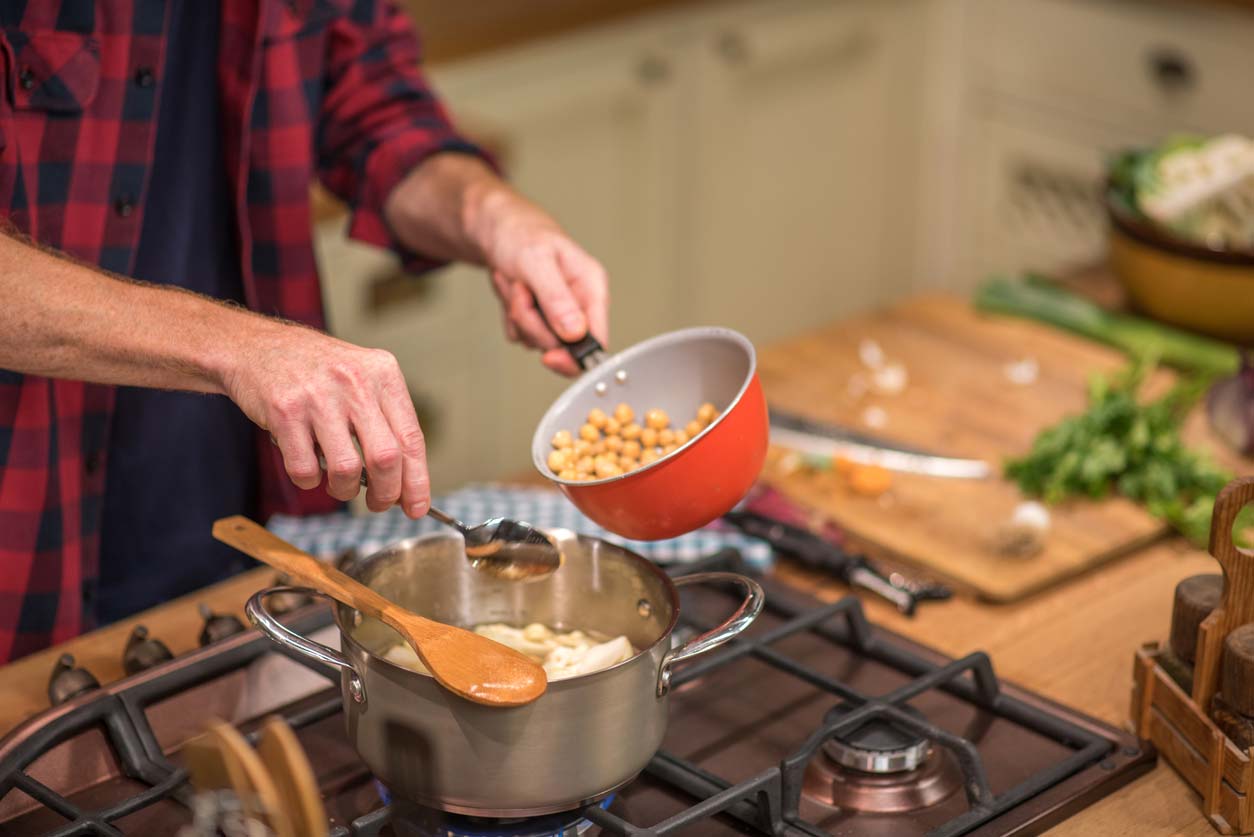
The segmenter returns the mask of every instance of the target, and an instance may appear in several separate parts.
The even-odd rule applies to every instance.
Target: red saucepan
[[[703,327],[664,333],[610,356],[593,337],[566,346],[585,373],[555,401],[538,425],[532,443],[533,463],[588,517],[611,532],[636,540],[656,540],[672,537],[700,528],[730,510],[752,487],[764,463],[769,436],[767,409],[756,367],[756,352],[747,337],[725,328]],[[679,427],[694,417],[700,404],[711,401],[720,411],[715,421],[681,447],[651,464],[621,475],[589,481],[563,480],[547,467],[547,459],[555,432],[565,429],[576,435],[594,406],[610,412],[623,401],[640,414],[653,407],[662,408]]]

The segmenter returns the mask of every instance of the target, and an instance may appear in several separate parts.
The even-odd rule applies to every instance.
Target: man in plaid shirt
[[[0,241],[0,662],[66,639],[85,629],[205,584],[236,569],[211,540],[207,523],[220,514],[322,511],[356,495],[363,466],[369,477],[366,503],[377,512],[397,503],[413,518],[426,513],[429,491],[422,433],[396,360],[385,352],[357,347],[326,335],[311,237],[309,186],[316,178],[352,207],[351,236],[398,251],[415,271],[456,259],[488,267],[509,337],[541,351],[545,366],[572,375],[574,367],[535,309],[535,300],[563,339],[606,338],[607,294],[605,272],[549,216],[505,185],[475,148],[457,135],[419,70],[418,43],[404,16],[383,0],[0,0],[0,207],[6,222]],[[317,449],[329,463],[323,492]]]

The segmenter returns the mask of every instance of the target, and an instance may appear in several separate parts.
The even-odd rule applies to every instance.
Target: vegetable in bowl
[[[1111,162],[1109,198],[1114,206],[1137,218],[1145,220],[1180,239],[1215,251],[1254,250],[1254,141],[1234,133],[1210,137],[1184,135],[1173,137],[1155,147],[1127,150],[1117,155]]]

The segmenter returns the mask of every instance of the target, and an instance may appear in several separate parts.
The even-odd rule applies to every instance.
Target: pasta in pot
[[[604,641],[581,630],[559,632],[536,622],[521,629],[501,623],[490,623],[477,626],[473,630],[479,634],[523,653],[543,666],[550,682],[594,673],[632,658],[637,652],[625,635]],[[383,655],[385,659],[420,673],[429,673],[409,644],[402,642],[388,648]]]

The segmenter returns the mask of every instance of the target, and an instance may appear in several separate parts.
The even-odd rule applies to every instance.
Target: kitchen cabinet
[[[917,127],[921,22],[916,2],[786,3],[754,6],[718,22],[695,48],[690,188],[685,191],[691,231],[682,254],[694,318],[739,329],[757,342],[770,341],[882,303],[895,296],[905,278],[912,235],[910,192]]]
[[[962,0],[947,7],[947,59],[959,68],[948,86],[934,92],[933,112],[958,112],[946,125],[930,125],[928,145],[947,148],[948,157],[933,157],[929,164],[938,170],[952,165],[955,177],[935,178],[920,199],[921,212],[938,228],[919,238],[915,286],[937,286],[967,291],[991,271],[1043,270],[1056,272],[1103,258],[1106,225],[1100,185],[1109,153],[1124,147],[1151,143],[1180,131],[1254,133],[1254,111],[1240,105],[1254,71],[1254,15],[1226,5],[1126,0]]]

